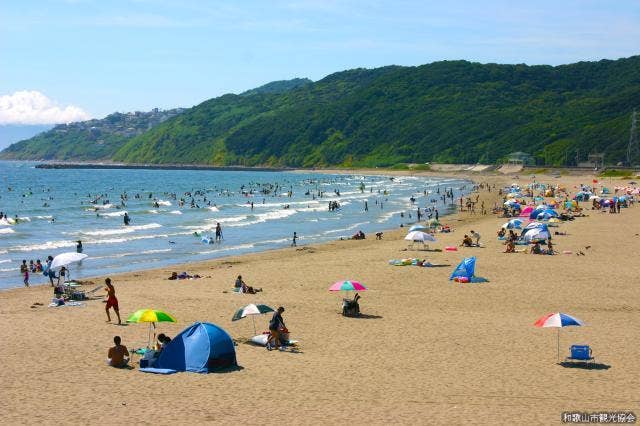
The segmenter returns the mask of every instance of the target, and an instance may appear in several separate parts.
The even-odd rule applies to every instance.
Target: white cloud
[[[59,124],[90,119],[89,114],[80,108],[72,105],[64,106],[59,105],[55,102],[40,92],[36,91],[18,91],[12,94],[0,96],[0,124]]]

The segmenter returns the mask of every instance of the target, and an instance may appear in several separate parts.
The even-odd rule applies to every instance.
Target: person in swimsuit
[[[112,284],[110,278],[106,278],[105,280],[107,295],[108,296],[105,309],[108,318],[107,322],[111,322],[111,319],[109,309],[113,308],[118,318],[118,324],[121,325],[121,319],[119,314],[119,310],[118,301],[115,295],[115,290]]]
[[[108,359],[107,361],[108,365],[118,368],[124,368],[128,363],[130,354],[126,346],[122,345],[120,336],[114,336],[114,343],[116,345],[108,350]]]

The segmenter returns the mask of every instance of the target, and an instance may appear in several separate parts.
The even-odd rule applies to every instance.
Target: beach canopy
[[[203,322],[196,322],[181,332],[163,348],[155,364],[156,369],[167,369],[177,371],[186,371],[200,373],[208,373],[218,369],[238,365],[233,340],[225,330],[215,324]]]
[[[88,257],[86,254],[74,252],[66,252],[55,256],[51,264],[50,269],[55,269],[68,266],[73,263],[80,262]]]
[[[412,226],[411,226],[409,230],[409,232],[418,231],[424,231],[430,229],[426,226],[421,224],[416,224]]]
[[[453,280],[457,277],[464,277],[470,280],[474,276],[475,270],[476,257],[474,256],[469,258],[464,258],[452,273],[449,279]]]
[[[329,291],[363,291],[368,289],[365,286],[359,282],[351,280],[346,280],[344,281],[339,281],[330,286]]]
[[[404,239],[406,240],[413,241],[419,241],[423,242],[428,241],[434,242],[437,240],[431,234],[419,231],[412,231],[407,234]]]

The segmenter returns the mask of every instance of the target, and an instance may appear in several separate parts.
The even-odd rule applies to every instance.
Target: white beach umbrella
[[[411,231],[413,232],[409,232],[405,238],[405,240],[426,242],[429,241],[434,242],[437,240],[431,234],[419,231]]]
[[[55,269],[68,266],[73,263],[79,262],[83,260],[88,257],[86,254],[73,252],[66,252],[55,256],[53,260],[50,268]]]

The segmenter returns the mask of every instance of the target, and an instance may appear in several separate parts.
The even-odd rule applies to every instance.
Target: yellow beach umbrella
[[[177,322],[177,320],[171,315],[163,311],[151,309],[140,309],[135,312],[128,317],[127,322],[130,323],[140,323],[145,322],[149,323],[149,333],[148,346],[151,347],[151,331],[153,327],[155,330],[155,322]]]

